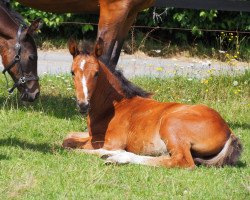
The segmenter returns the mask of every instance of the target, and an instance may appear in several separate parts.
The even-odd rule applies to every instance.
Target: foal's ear
[[[28,28],[27,31],[28,34],[32,35],[39,30],[42,26],[43,22],[41,18],[37,18],[39,19],[34,20]]]
[[[72,38],[70,38],[68,42],[68,48],[70,53],[73,57],[73,58],[79,54],[79,52],[78,45],[76,40]]]
[[[102,38],[100,37],[99,37],[96,43],[94,53],[95,51],[95,55],[96,57],[100,57],[102,55],[104,46],[104,42]]]

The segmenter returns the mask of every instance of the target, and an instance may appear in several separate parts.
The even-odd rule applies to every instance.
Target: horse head
[[[37,75],[37,49],[34,40],[32,36],[35,31],[39,28],[40,23],[40,19],[33,21],[30,26],[25,28],[21,23],[14,34],[6,35],[4,37],[0,37],[0,52],[2,57],[2,61],[4,66],[3,74],[4,73],[8,72],[14,81],[15,82],[13,86],[9,91],[11,94],[16,87],[20,91],[21,95],[21,100],[26,101],[32,102],[38,97],[40,92],[39,79]]]
[[[73,76],[78,106],[81,113],[83,114],[87,112],[89,108],[89,99],[90,101],[92,95],[95,90],[97,84],[97,80],[99,75],[100,65],[98,59],[102,54],[104,42],[101,38],[99,38],[95,46],[94,52],[90,54],[87,50],[83,50],[79,48],[77,42],[74,40],[69,40],[68,45],[69,51],[73,57],[73,61],[71,69],[72,76]]]

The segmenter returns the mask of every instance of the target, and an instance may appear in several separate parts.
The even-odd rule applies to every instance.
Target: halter
[[[15,55],[13,61],[5,67],[5,69],[1,72],[5,75],[7,87],[8,88],[8,80],[6,76],[6,72],[8,71],[9,73],[10,71],[15,65],[19,66],[18,71],[19,69],[21,73],[21,77],[16,81],[15,82],[12,88],[8,89],[9,95],[10,94],[12,94],[15,89],[19,86],[24,86],[25,84],[26,83],[30,81],[38,81],[39,79],[39,77],[37,76],[25,76],[23,72],[22,66],[20,62],[21,60],[21,47],[20,40],[21,34],[23,30],[23,25],[21,24],[18,29],[17,34],[17,41],[14,48],[15,48]]]

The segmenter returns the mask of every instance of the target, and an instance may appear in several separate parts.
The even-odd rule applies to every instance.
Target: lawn
[[[46,76],[41,77],[42,93],[41,98],[33,104],[24,104],[19,101],[16,93],[11,96],[7,95],[4,76],[0,76],[0,199],[214,199],[250,199],[250,104],[249,100],[250,94],[250,71],[243,75],[235,77],[211,77],[205,80],[201,80],[179,77],[165,79],[147,78],[136,78],[132,81],[144,88],[155,93],[154,98],[160,101],[176,101],[190,104],[195,103],[206,104],[220,112],[229,124],[234,133],[242,140],[244,151],[239,163],[236,167],[212,168],[198,167],[194,170],[157,168],[137,165],[125,165],[119,166],[105,165],[103,160],[98,157],[65,150],[60,146],[65,135],[71,131],[84,131],[86,127],[86,120],[81,117],[76,108],[70,75]]]

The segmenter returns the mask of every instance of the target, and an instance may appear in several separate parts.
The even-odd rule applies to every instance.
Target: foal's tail
[[[239,140],[235,135],[231,133],[230,137],[225,144],[223,148],[219,154],[212,158],[207,160],[199,158],[195,158],[194,160],[196,164],[201,164],[207,166],[212,166],[221,167],[225,165],[232,165],[230,166],[236,165],[238,161],[242,151],[242,146]]]

